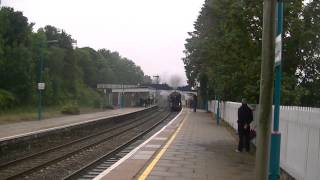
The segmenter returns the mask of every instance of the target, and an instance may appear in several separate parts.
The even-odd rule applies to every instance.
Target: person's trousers
[[[238,129],[239,139],[238,150],[241,151],[243,150],[243,146],[245,148],[248,153],[250,150],[250,139],[249,135],[250,131],[249,129],[240,128]]]

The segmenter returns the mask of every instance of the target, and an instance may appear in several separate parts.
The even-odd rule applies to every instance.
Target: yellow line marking
[[[186,118],[189,114],[189,111],[188,111],[186,116],[183,118],[182,122],[174,133],[170,138],[169,140],[165,145],[159,152],[149,165],[147,167],[141,175],[139,176],[138,180],[145,180],[152,170],[157,163],[168,148],[172,142],[175,138],[178,133],[181,129],[184,123]]]

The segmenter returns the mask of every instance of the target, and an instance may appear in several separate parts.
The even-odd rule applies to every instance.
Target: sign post
[[[275,78],[274,101],[274,115],[273,130],[271,134],[271,148],[270,152],[269,175],[269,180],[276,180],[280,179],[280,152],[281,138],[281,134],[279,131],[279,120],[280,104],[281,82],[281,62],[282,56],[281,58],[282,48],[282,43],[283,9],[283,0],[278,0],[277,3],[277,36],[275,42],[276,42],[275,53]]]
[[[42,114],[42,92],[45,88],[45,83],[40,83],[42,82],[38,83],[39,98],[38,111],[38,120],[41,120]]]
[[[42,114],[42,92],[45,88],[45,83],[43,83],[43,77],[42,77],[44,65],[43,64],[43,53],[42,55],[43,47],[43,43],[40,43],[39,48],[39,64],[40,62],[39,69],[39,77],[37,86],[38,92],[38,120],[41,120]],[[51,40],[44,42],[47,44],[51,43],[55,43],[59,41],[57,40]]]
[[[39,56],[40,61],[39,76],[39,83],[36,85],[38,85],[37,89],[38,87],[38,120],[41,120],[42,116],[42,92],[45,88],[45,83],[42,82],[42,78],[43,66],[42,51],[41,53],[40,51],[40,58]],[[41,51],[41,47],[40,50]]]
[[[217,124],[219,127],[220,123],[220,98],[218,95],[217,100]]]

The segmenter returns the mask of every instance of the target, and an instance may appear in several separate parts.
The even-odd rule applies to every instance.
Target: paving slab
[[[54,118],[39,120],[30,121],[14,123],[10,124],[0,125],[0,140],[3,139],[14,136],[18,136],[24,134],[47,129],[54,128],[62,126],[69,125],[82,122],[94,120],[99,118],[116,116],[130,113],[142,110],[145,108],[121,108],[123,109],[119,109],[109,110],[101,112],[84,114],[76,115],[72,115]]]
[[[178,116],[165,127],[163,128],[150,138],[138,147],[131,152],[118,162],[102,173],[97,177],[93,180],[102,180],[100,179],[107,180],[124,180],[135,179],[140,171],[148,164],[150,160],[152,160],[154,155],[161,149],[168,139],[178,127],[181,121],[185,116],[188,111],[184,110]]]
[[[240,153],[234,152],[237,146],[237,142],[230,132],[223,126],[217,126],[211,115],[202,111],[198,112],[190,112],[181,129],[167,150],[162,156],[146,179],[191,179],[218,180],[245,179],[247,180],[254,179],[254,155],[247,153]]]
[[[255,161],[253,153],[239,153],[235,152],[237,145],[237,141],[229,130],[223,126],[217,126],[211,114],[203,111],[194,112],[190,109],[183,109],[180,115],[175,122],[168,126],[130,155],[119,164],[99,175],[95,180],[105,179],[118,180],[122,180],[137,179],[141,178],[144,173],[149,171],[145,179],[156,180],[177,180],[181,179],[186,180],[232,180],[245,179],[247,180],[254,179],[254,163]],[[147,160],[147,156],[152,156]],[[161,155],[159,155],[163,151],[165,152]],[[170,143],[170,139],[174,140]],[[139,158],[135,158],[137,154]]]

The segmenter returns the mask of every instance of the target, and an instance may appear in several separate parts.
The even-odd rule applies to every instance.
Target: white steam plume
[[[182,79],[179,75],[178,75],[172,75],[170,79],[168,84],[176,90],[180,85],[181,87]]]

